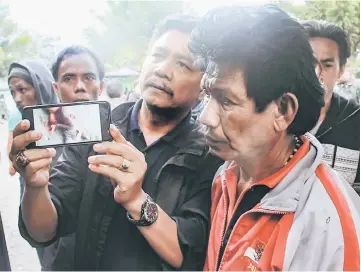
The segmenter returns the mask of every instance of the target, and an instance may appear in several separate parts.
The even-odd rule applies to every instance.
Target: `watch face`
[[[148,203],[147,207],[145,209],[144,214],[145,218],[148,222],[152,222],[156,221],[156,220],[158,216],[158,209],[156,204],[154,203]]]

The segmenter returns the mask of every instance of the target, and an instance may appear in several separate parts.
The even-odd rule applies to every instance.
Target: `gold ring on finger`
[[[125,171],[127,171],[129,169],[130,165],[130,161],[124,158],[123,157],[123,161],[121,165],[120,170]]]

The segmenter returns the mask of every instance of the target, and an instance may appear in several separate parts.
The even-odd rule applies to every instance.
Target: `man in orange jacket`
[[[301,25],[275,6],[267,6],[248,8],[234,6],[217,9],[209,12],[191,35],[190,50],[198,58],[197,62],[205,72],[203,86],[211,97],[200,117],[200,121],[207,127],[206,136],[212,152],[226,161],[215,176],[212,189],[211,228],[205,270],[243,271],[274,270],[360,270],[358,233],[359,229],[359,196],[330,167],[322,163],[323,148],[316,138],[307,132],[315,126],[324,103],[324,92],[315,73],[315,60],[306,33]]]

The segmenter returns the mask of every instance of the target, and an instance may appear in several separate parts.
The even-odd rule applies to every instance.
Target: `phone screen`
[[[100,104],[80,104],[76,105],[71,105],[37,108],[33,108],[33,118],[34,130],[38,131],[42,133],[42,138],[34,144],[38,147],[79,143],[102,141],[102,130]]]

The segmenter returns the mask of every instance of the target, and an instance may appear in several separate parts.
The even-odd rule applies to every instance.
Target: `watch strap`
[[[126,213],[127,219],[133,224],[137,226],[149,226],[153,224],[156,220],[155,220],[152,222],[147,220],[145,214],[145,209],[149,202],[150,202],[154,203],[153,199],[148,195],[147,194],[147,198],[145,201],[142,205],[141,208],[140,219],[138,220],[133,219],[129,212]]]

